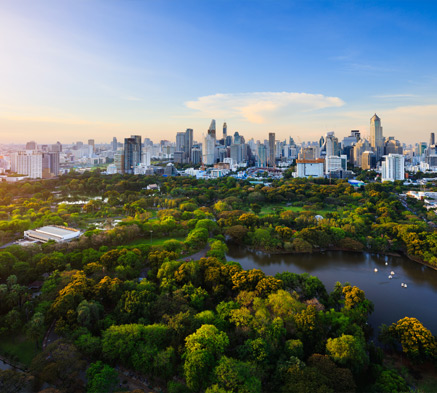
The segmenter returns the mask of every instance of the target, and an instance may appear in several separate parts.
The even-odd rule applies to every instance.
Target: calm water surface
[[[229,250],[226,260],[239,262],[244,269],[258,268],[270,275],[286,271],[297,273],[308,273],[319,278],[324,284],[328,292],[332,291],[335,283],[339,281],[343,283],[348,282],[365,291],[366,297],[374,303],[375,309],[368,320],[375,329],[383,323],[390,324],[406,316],[418,318],[435,336],[437,332],[437,271],[403,257],[380,256],[366,253],[352,253],[336,251],[301,255],[271,255],[250,251],[243,247],[228,244]],[[391,271],[395,272],[392,279],[388,278]],[[403,288],[400,283],[406,283],[409,287]],[[375,267],[379,272],[374,272]]]

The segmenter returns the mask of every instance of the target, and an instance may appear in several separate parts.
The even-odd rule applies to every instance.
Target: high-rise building
[[[55,152],[62,152],[62,145],[59,141],[55,144],[52,144],[50,148],[50,151]]]
[[[389,137],[385,140],[384,145],[384,153],[385,155],[392,154],[403,154],[403,148],[400,142],[393,137]]]
[[[215,161],[215,143],[216,141],[215,137],[212,133],[208,133],[204,138],[204,142],[202,147],[203,151],[203,161],[202,161],[204,165],[213,165]]]
[[[124,154],[120,153],[116,153],[115,155],[114,153],[114,163],[116,167],[117,172],[121,174],[125,173],[125,169]]]
[[[92,146],[92,151],[95,152],[95,140],[93,139],[89,139],[88,141],[88,145],[91,146]]]
[[[269,133],[269,137],[268,144],[269,148],[268,157],[268,165],[269,167],[273,167],[275,166],[276,148],[275,137],[275,133]]]
[[[390,181],[403,180],[405,179],[404,160],[404,156],[399,154],[389,154],[388,156],[384,156],[386,160],[382,162],[382,168],[381,181]]]
[[[354,166],[359,167],[361,167],[362,163],[362,154],[366,151],[371,149],[370,143],[365,139],[360,139],[355,145],[353,149],[353,154]],[[376,158],[376,154],[375,152],[375,156]]]
[[[266,167],[267,165],[267,150],[265,145],[263,144],[259,144],[258,148],[257,161],[257,166],[260,167]]]
[[[326,136],[324,144],[325,155],[326,157],[335,156],[339,156],[340,154],[340,146],[338,140],[338,138],[334,136],[334,132],[333,131],[326,133]]]
[[[361,167],[363,170],[367,170],[374,169],[376,166],[376,156],[374,152],[370,150],[363,152],[361,158]]]
[[[435,145],[435,134],[436,133],[432,132],[430,134],[430,146],[433,145]]]
[[[184,152],[185,142],[185,132],[178,132],[176,135],[176,152]]]
[[[25,149],[28,150],[37,150],[37,143],[34,141],[29,141],[31,142],[27,142],[26,145]]]
[[[117,151],[118,147],[117,137],[116,139],[116,137],[113,137],[112,144],[111,142],[112,148],[113,151]]]
[[[376,160],[378,161],[382,158],[384,151],[384,146],[383,129],[381,125],[381,121],[379,117],[375,114],[370,120],[370,142],[371,146],[374,151],[376,156]]]
[[[184,148],[185,154],[187,161],[191,161],[191,153],[193,146],[193,129],[186,129],[185,133],[185,137]]]
[[[211,122],[211,123],[208,130],[208,135],[210,135],[214,137],[215,140],[216,138],[216,121],[213,119]]]
[[[227,133],[227,126],[226,122],[224,122],[223,127],[223,140],[226,141]]]
[[[34,179],[43,177],[43,153],[34,151],[20,151],[22,152],[13,153],[11,156],[11,171],[15,173],[28,176]]]
[[[124,172],[130,174],[134,174],[134,170],[137,165],[141,162],[142,146],[142,137],[137,135],[133,135],[129,138],[125,138],[124,143]]]

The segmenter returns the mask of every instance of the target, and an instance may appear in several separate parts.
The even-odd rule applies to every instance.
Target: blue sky
[[[68,142],[93,138],[98,142],[138,134],[157,141],[163,138],[173,140],[176,132],[192,127],[199,141],[213,117],[220,124],[226,120],[230,132],[238,131],[248,138],[265,139],[269,132],[276,132],[278,140],[291,136],[298,140],[312,140],[332,129],[341,138],[354,128],[368,134],[370,117],[376,112],[381,117],[385,135],[391,135],[409,143],[429,140],[428,133],[437,129],[437,2],[381,1],[200,1],[37,1],[3,0],[0,6],[0,142],[36,140],[41,143],[57,141]]]

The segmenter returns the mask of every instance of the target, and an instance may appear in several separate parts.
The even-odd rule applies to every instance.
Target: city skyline
[[[120,140],[129,134],[152,138],[173,140],[175,134],[188,128],[194,130],[194,139],[200,141],[207,132],[210,119],[215,118],[219,126],[227,121],[229,135],[237,131],[248,138],[263,139],[271,131],[279,140],[290,136],[311,141],[333,130],[340,139],[349,134],[350,130],[360,130],[363,137],[369,138],[369,120],[375,112],[384,120],[384,134],[408,143],[427,141],[430,132],[437,132],[437,72],[434,66],[437,56],[433,49],[436,36],[437,5],[430,2],[331,2],[232,2],[220,1],[148,2],[126,3],[96,1],[89,3],[40,1],[3,1],[0,16],[0,45],[4,58],[0,66],[2,89],[0,93],[0,143],[24,142],[36,139],[42,142],[61,140],[65,143],[92,138],[99,144],[115,136]]]

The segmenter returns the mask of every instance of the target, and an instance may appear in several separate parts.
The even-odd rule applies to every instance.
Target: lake
[[[240,246],[229,244],[229,250],[226,260],[239,262],[244,269],[250,269],[257,268],[269,275],[274,275],[279,272],[308,273],[319,278],[324,284],[328,292],[332,291],[337,280],[343,283],[347,282],[365,291],[366,297],[374,303],[375,309],[369,318],[369,323],[377,330],[378,326],[384,323],[388,325],[407,316],[416,318],[435,335],[437,334],[437,315],[436,311],[437,297],[437,271],[403,257],[380,256],[375,254],[334,251],[309,254],[292,254],[270,255],[250,250]],[[392,270],[394,274],[392,279],[388,278]],[[407,283],[407,288],[402,287],[400,283]]]

